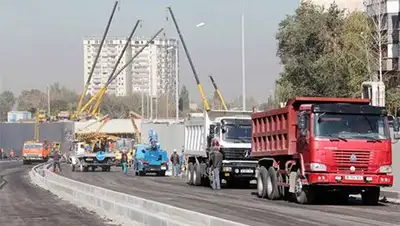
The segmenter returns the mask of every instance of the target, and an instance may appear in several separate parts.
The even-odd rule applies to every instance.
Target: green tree
[[[180,112],[185,113],[186,113],[189,108],[189,92],[185,85],[181,89],[181,91],[179,97],[179,108]]]
[[[278,49],[277,54],[280,58],[284,68],[278,80],[277,87],[277,97],[279,102],[284,102],[289,98],[295,96],[331,96],[340,97],[359,96],[361,92],[360,89],[361,82],[366,80],[370,74],[368,65],[369,61],[366,46],[363,41],[368,42],[363,35],[371,32],[369,25],[367,16],[359,12],[353,13],[347,16],[334,3],[327,9],[313,4],[309,2],[302,2],[301,6],[296,10],[295,14],[287,16],[279,25],[279,29],[276,37],[278,41]]]
[[[16,100],[14,94],[10,91],[4,91],[4,92],[0,94],[0,117],[1,121],[3,121],[7,120],[7,115],[8,111],[12,110],[14,104]]]

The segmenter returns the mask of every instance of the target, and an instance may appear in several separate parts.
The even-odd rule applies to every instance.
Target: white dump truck
[[[72,171],[75,171],[76,167],[78,167],[80,172],[88,172],[90,167],[94,171],[99,167],[104,172],[109,172],[113,163],[115,158],[115,154],[111,152],[98,151],[96,152],[86,150],[80,146],[86,144],[82,142],[76,142],[73,152],[70,156],[70,160],[72,168]]]
[[[188,168],[186,172],[186,179],[188,184],[197,186],[204,185],[209,185],[212,181],[211,170],[208,164],[211,142],[214,138],[219,142],[220,148],[224,158],[220,178],[226,182],[229,186],[238,185],[249,185],[251,180],[255,180],[255,172],[258,162],[250,157],[251,145],[251,112],[211,110],[212,111],[205,111],[204,114],[195,113],[189,115],[189,117],[185,122],[185,157],[187,160]]]

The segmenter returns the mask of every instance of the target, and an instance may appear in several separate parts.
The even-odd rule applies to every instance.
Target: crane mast
[[[209,103],[208,103],[202,84],[201,84],[192,60],[189,53],[179,27],[177,23],[176,19],[170,5],[167,8],[171,16],[178,34],[181,41],[186,55],[190,65],[191,69],[193,73],[199,90],[203,101],[204,106],[206,110],[206,111],[210,111]]]
[[[111,24],[113,18],[118,4],[118,2],[117,0],[114,4],[114,6],[112,12],[110,16],[105,30],[96,56],[93,62],[93,64],[87,80],[82,93],[78,104],[77,111],[78,112],[80,111],[83,103],[83,101],[86,95],[86,93],[90,84],[91,79],[93,75],[95,67],[99,58],[101,51],[103,46]]]
[[[224,109],[225,110],[227,111],[228,109],[226,105],[225,101],[216,83],[213,77],[211,76],[213,75],[209,75],[209,77],[212,83],[216,93],[217,93],[217,95]]]

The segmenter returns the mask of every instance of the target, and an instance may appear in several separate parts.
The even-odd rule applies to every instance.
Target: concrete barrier
[[[185,225],[190,226],[244,226],[246,225],[200,213],[179,208],[169,205],[133,196],[72,180],[53,173],[46,169],[49,163],[35,166],[29,173],[32,182],[64,199],[68,200],[78,205],[94,211],[101,215],[105,215],[112,219],[117,219],[122,223],[128,225],[156,225],[181,226]]]

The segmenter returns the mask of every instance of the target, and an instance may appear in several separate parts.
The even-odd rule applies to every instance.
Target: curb
[[[36,166],[28,173],[33,183],[49,191],[66,200],[78,205],[90,209],[100,215],[104,215],[127,225],[143,225],[190,226],[249,226],[244,224],[239,223],[208,215],[176,207],[162,203],[149,200],[95,186],[65,178],[49,171],[45,169],[37,170],[46,165],[45,163],[40,166]]]

